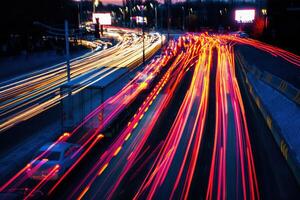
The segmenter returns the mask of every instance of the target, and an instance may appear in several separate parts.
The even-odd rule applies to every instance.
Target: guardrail
[[[250,65],[246,63],[246,62],[241,54],[237,53],[237,55],[240,59],[241,64],[245,67],[246,71],[255,75],[256,78],[264,82],[281,93],[289,99],[298,105],[300,105],[300,89],[297,88],[292,85],[288,82],[268,72],[260,70],[256,67]]]
[[[287,143],[279,126],[272,116],[270,111],[266,107],[260,97],[257,93],[256,89],[254,88],[249,80],[247,75],[247,71],[255,75],[256,78],[263,81],[274,88],[279,91],[290,99],[292,99],[287,96],[292,96],[290,92],[297,89],[292,86],[286,82],[275,76],[271,74],[266,72],[262,72],[254,67],[250,67],[245,65],[241,59],[241,55],[236,52],[237,60],[240,64],[240,68],[247,87],[251,97],[252,97],[266,122],[266,123],[272,134],[276,142],[279,147],[282,154],[292,171],[299,185],[300,185],[300,163],[298,162],[296,153],[292,151],[292,147]],[[297,100],[299,93],[299,89],[296,98],[296,102],[299,106],[299,99]],[[293,97],[293,101],[295,102],[295,97]],[[292,90],[288,87],[293,87]]]

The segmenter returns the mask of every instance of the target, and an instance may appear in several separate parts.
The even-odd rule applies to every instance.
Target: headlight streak
[[[66,82],[66,76],[65,65],[49,68],[49,71],[44,70],[40,70],[40,74],[36,73],[28,74],[28,77],[21,76],[20,80],[14,79],[15,83],[6,83],[0,87],[0,103],[1,110],[0,115],[1,119],[0,123],[0,132],[4,131],[18,123],[26,120],[44,111],[49,109],[58,104],[61,99],[65,97],[63,94],[61,98],[54,97],[56,96],[60,86],[61,85]],[[126,67],[133,68],[142,63],[142,57],[141,38],[139,37],[131,38],[130,34],[122,33],[122,41],[116,45],[108,49],[103,50],[87,57],[77,60],[72,63],[71,78],[75,77],[97,68],[101,68],[103,66],[110,68],[115,66],[115,71],[122,67]],[[156,52],[160,48],[161,42],[161,37],[157,34],[148,34],[145,40],[145,46],[146,58],[148,58]],[[92,84],[85,80],[81,87],[75,89],[74,93],[78,92]],[[103,77],[104,77],[112,73],[107,69],[102,69]]]
[[[147,198],[145,199],[159,198],[159,189],[163,187],[163,183],[168,182],[168,185],[172,187],[171,193],[165,194],[171,198],[169,199],[175,198],[174,196],[176,192],[181,192],[181,199],[187,199],[189,192],[192,179],[195,168],[201,142],[206,116],[208,97],[209,78],[212,52],[212,47],[207,44],[202,47],[201,44],[201,39],[194,36],[196,48],[199,50],[195,52],[199,57],[194,70],[192,81],[171,129],[168,134],[162,149],[143,183],[133,199],[140,199]],[[185,149],[184,154],[179,160],[183,159],[178,169],[172,165],[175,161],[175,154],[179,152],[179,145],[184,140],[186,140],[186,146],[180,147]],[[178,175],[175,181],[167,180],[168,174],[171,172]],[[178,187],[179,181],[184,181],[184,184],[180,191]],[[191,156],[191,160],[188,164],[187,156]],[[186,138],[182,136],[184,133],[190,136]],[[187,170],[183,176],[183,171],[186,166]],[[197,114],[191,114],[193,109]],[[189,125],[193,125],[190,131]],[[192,49],[195,46],[190,45]],[[172,171],[172,166],[175,171]],[[190,120],[191,124],[188,123]]]
[[[86,149],[80,156],[71,166],[59,179],[50,190],[48,193],[49,196],[57,187],[65,178],[78,164],[94,146],[95,144],[103,138],[104,138],[104,135],[100,134],[91,142],[91,143]],[[77,150],[72,156],[73,159],[78,152]],[[85,144],[86,147],[89,141]]]
[[[83,147],[73,154],[72,158],[76,157],[80,151],[84,151],[70,168],[52,185],[48,194],[52,194],[73,169],[103,136],[99,133],[146,88],[159,71],[175,56],[174,61],[122,131],[86,174],[82,178],[69,195],[67,199],[81,199],[86,198],[97,199],[101,198],[110,199],[114,198],[124,179],[138,162],[142,162],[132,177],[136,176],[145,164],[149,164],[144,179],[135,192],[134,199],[150,199],[164,197],[183,199],[191,198],[190,191],[196,167],[207,117],[211,68],[212,64],[213,49],[217,50],[217,62],[215,92],[216,100],[214,145],[206,195],[206,199],[224,199],[228,198],[255,199],[260,199],[254,162],[244,106],[235,73],[233,45],[237,42],[223,35],[217,35],[209,36],[205,34],[195,35],[189,34],[179,38],[178,42],[171,41],[168,46],[169,52],[149,64],[120,91],[115,95],[107,100],[84,118],[83,122],[76,127],[72,132],[63,134],[53,145],[61,141],[67,141],[70,137],[79,135],[78,143]],[[161,114],[169,104],[188,69],[193,69],[192,79],[170,130],[167,131],[166,138],[148,155],[149,146],[145,146]],[[30,163],[20,171],[0,188],[0,192],[23,183],[28,177],[23,175],[30,166]],[[96,130],[85,130],[99,113],[103,113],[104,119]],[[31,192],[41,188],[48,182],[49,178],[45,178],[36,185]],[[149,165],[150,157],[154,157],[154,151],[157,156]],[[88,79],[85,84],[92,84]],[[141,161],[144,156],[148,156],[145,160]],[[44,154],[37,157],[42,159]],[[234,180],[235,184],[230,182]],[[143,78],[147,74],[147,78]]]
[[[149,123],[147,127],[141,128],[142,130],[146,130],[146,133],[140,133],[135,136],[131,136],[133,130],[129,129],[127,132],[123,132],[122,137],[120,143],[114,141],[114,148],[110,148],[101,156],[107,156],[111,155],[109,160],[102,160],[101,165],[95,167],[95,168],[82,182],[77,188],[74,192],[74,194],[78,193],[79,188],[84,188],[79,195],[81,199],[84,195],[82,193],[87,194],[92,187],[93,182],[97,179],[97,176],[93,176],[95,170],[96,172],[99,167],[102,175],[104,165],[105,169],[110,166],[108,164],[113,157],[115,151],[114,149],[123,144],[120,144],[125,136],[127,142],[128,136],[129,135],[132,137],[130,145],[131,147],[127,148],[119,158],[117,164],[113,164],[110,168],[115,168],[109,172],[110,174],[114,171],[118,169],[123,165],[121,161],[126,159],[126,164],[123,169],[118,176],[114,180],[115,184],[107,190],[105,189],[101,189],[105,184],[106,178],[104,178],[104,182],[101,182],[100,187],[97,183],[98,192],[92,191],[95,193],[92,198],[97,198],[96,195],[101,192],[101,197],[105,196],[106,198],[111,199],[113,194],[124,177],[128,171],[136,162],[140,155],[140,152],[150,134],[154,124],[158,117],[157,113],[161,112],[162,110],[167,104],[172,96],[173,95],[166,95],[168,96],[161,97],[158,103],[155,104],[156,107],[152,118],[151,119],[151,123]],[[167,94],[172,94],[182,78],[182,77],[186,70],[183,70],[188,67],[191,60],[192,54],[196,54],[195,48],[191,48],[188,54],[183,57],[184,59],[177,60],[175,63],[181,63],[174,72],[173,78],[177,78],[174,85],[170,89],[166,89]],[[127,129],[131,127],[133,129],[137,128],[136,126],[137,122],[131,121],[128,125]],[[134,118],[140,119],[143,114],[137,113]],[[151,105],[153,101],[148,97],[148,105]],[[72,199],[75,195],[71,195],[69,199]],[[91,180],[92,180],[87,183],[86,184],[86,180]],[[114,177],[118,175],[114,172]],[[149,108],[147,106],[144,112]],[[172,84],[169,82],[168,87]],[[176,58],[181,57],[181,54]],[[142,107],[139,111],[144,109]],[[105,177],[111,177],[108,175]]]
[[[162,79],[146,99],[138,111],[125,129],[120,134],[116,140],[100,158],[98,162],[75,189],[68,199],[72,199],[79,194],[79,199],[83,197],[92,187],[92,185],[99,175],[102,175],[103,171],[108,167],[112,167],[116,170],[123,166],[122,171],[117,172],[118,176],[115,172],[114,175],[119,177],[115,179],[114,178],[115,184],[110,187],[109,190],[101,191],[105,193],[105,196],[109,199],[114,192],[118,187],[119,184],[130,168],[136,161],[136,158],[140,156],[140,152],[148,138],[154,125],[160,114],[167,104],[171,99],[172,95],[182,76],[174,77],[172,78],[175,83],[172,89],[167,91],[167,95],[165,95],[154,104],[156,107],[155,112],[153,116],[145,129],[142,133],[133,135],[133,131],[137,129],[137,125],[147,111],[149,107],[154,101],[159,93],[167,82],[170,77],[171,73],[175,70],[178,74],[184,73],[184,70],[181,70],[183,65],[178,63],[182,63],[182,54],[180,54],[166,73]],[[124,152],[118,152],[118,163],[111,166],[109,164],[115,156],[115,152],[122,146],[126,145],[126,140],[127,142],[129,137],[135,141],[130,143],[130,147],[125,149]],[[97,192],[91,197],[96,199]],[[126,162],[125,167],[121,162],[122,160]],[[80,192],[81,188],[83,190]]]
[[[160,57],[155,60],[148,65],[139,73],[120,91],[115,95],[111,97],[94,110],[85,118],[83,122],[76,127],[71,133],[65,133],[60,136],[45,152],[37,156],[31,163],[33,163],[47,155],[54,146],[60,142],[67,141],[71,137],[75,135],[80,135],[78,142],[82,146],[81,150],[85,149],[84,153],[80,157],[75,160],[75,162],[69,170],[65,172],[59,180],[53,187],[51,191],[52,192],[72,170],[88,152],[103,136],[98,134],[102,129],[104,127],[109,123],[128,105],[138,96],[141,91],[145,89],[144,87],[140,87],[137,82],[143,75],[147,75],[146,83],[150,83],[157,72],[161,70],[172,56],[167,56],[165,57]],[[26,171],[31,164],[28,164],[14,176],[9,180],[2,186],[0,188],[0,192],[8,190],[14,186],[23,184],[29,177],[27,176]],[[98,113],[103,112],[103,109],[108,109],[109,111],[105,116],[103,121],[96,130],[92,130],[88,131],[88,134],[82,134],[81,128],[86,125],[87,127],[91,120],[96,117]],[[38,188],[40,188],[46,184],[49,181],[45,179],[43,183],[39,184]],[[76,153],[77,155],[79,150],[72,155],[72,158],[76,157]],[[31,169],[32,172],[35,169]]]
[[[67,133],[63,133],[59,138],[48,147],[46,151],[39,155],[29,163],[22,169],[5,183],[5,184],[0,187],[0,192],[2,192],[9,188],[15,188],[25,182],[28,178],[26,171],[28,168],[32,166],[32,163],[34,163],[38,160],[42,160],[40,163],[33,168],[31,169],[30,173],[32,173],[37,170],[44,164],[49,160],[45,159],[41,159],[46,156],[47,156],[51,149],[60,142],[63,142],[67,140],[70,136],[71,135]]]
[[[202,135],[206,117],[208,97],[209,79],[212,52],[212,48],[225,49],[226,43],[221,39],[217,37],[205,38],[207,44],[202,47],[198,62],[196,65],[194,74],[198,72],[198,76],[194,75],[193,78],[191,86],[202,88],[198,91],[190,88],[186,96],[190,96],[191,99],[197,99],[198,106],[190,106],[192,101],[184,100],[171,130],[163,144],[163,146],[136,195],[133,199],[144,198],[151,199],[159,196],[164,183],[168,183],[170,187],[170,180],[167,182],[168,175],[174,166],[172,166],[173,160],[184,131],[187,117],[183,118],[185,113],[189,113],[196,108],[198,114],[194,114],[193,124],[188,140],[183,157],[178,159],[183,159],[180,165],[179,171],[175,172],[178,176],[172,184],[173,188],[170,194],[170,198],[177,196],[179,191],[181,195],[181,199],[187,199],[189,194],[190,187],[192,180],[200,147]],[[235,127],[237,147],[237,161],[240,166],[237,177],[241,179],[242,186],[232,185],[235,189],[244,198],[259,199],[259,194],[257,181],[245,114],[242,100],[235,74],[233,55],[232,48],[230,47],[221,57],[219,50],[218,67],[219,71],[221,66],[223,70],[218,72],[217,84],[222,79],[220,93],[216,90],[219,95],[217,99],[221,107],[216,110],[224,110],[221,115],[217,114],[216,127],[216,133],[221,130],[218,125],[220,122],[218,115],[222,117],[221,121],[224,125],[223,130],[223,140],[226,136],[229,130],[226,124],[230,123]],[[120,143],[116,143],[114,148],[106,151],[102,156],[106,157],[112,155],[109,160],[102,160],[101,164],[93,170],[100,169],[98,176],[103,174],[104,170],[111,168],[103,177],[101,182],[96,184],[98,189],[90,190],[98,177],[90,173],[75,191],[74,195],[79,192],[79,188],[83,188],[84,194],[80,193],[81,198],[88,194],[90,189],[89,198],[96,199],[100,196],[108,199],[112,198],[124,177],[139,157],[142,147],[149,136],[152,124],[156,122],[155,114],[153,114],[152,122],[146,127],[140,128],[147,132],[133,137],[133,130],[130,129],[127,133],[122,136]],[[219,155],[220,162],[215,165],[218,170],[214,187],[210,181],[207,196],[208,199],[215,198],[209,194],[212,187],[217,189],[216,193],[216,198],[222,198],[226,197],[226,162],[227,154],[226,147],[224,143],[224,147],[220,148]],[[125,148],[124,152],[119,156],[119,150],[116,160],[113,165],[109,165],[112,159],[115,155],[113,150],[123,146],[122,140],[127,141],[129,136],[132,137],[130,147]],[[137,121],[132,121],[127,125],[135,129],[139,126]],[[233,116],[235,120],[225,118],[233,108]],[[101,189],[114,179],[113,186],[103,189]],[[123,165],[125,165],[119,175],[115,171]],[[183,187],[178,188],[178,183],[183,181]],[[138,112],[133,118],[140,118]],[[121,162],[126,158],[128,154],[126,164]],[[190,155],[192,159],[188,161],[186,157]],[[232,93],[233,97],[229,98],[226,96]],[[198,48],[191,47],[191,52]],[[232,101],[232,106],[227,106]],[[218,98],[225,95],[226,98]],[[188,110],[180,110],[185,107]],[[85,180],[91,180],[87,184]],[[151,105],[153,100],[149,99]],[[70,199],[75,196],[71,195]],[[222,65],[219,63],[227,63]]]

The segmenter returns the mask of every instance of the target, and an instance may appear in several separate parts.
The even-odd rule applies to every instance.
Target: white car
[[[65,142],[61,142],[56,144],[50,150],[46,150],[53,144],[47,144],[41,147],[36,157],[40,157],[39,159],[35,159],[28,164],[27,174],[30,178],[36,180],[40,180],[44,178],[51,180],[55,180],[59,178],[76,160],[81,154],[80,146],[75,144]]]

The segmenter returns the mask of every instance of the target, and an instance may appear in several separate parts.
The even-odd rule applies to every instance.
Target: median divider
[[[278,145],[283,156],[286,160],[294,175],[299,185],[300,185],[300,149],[297,144],[297,134],[297,129],[293,129],[291,126],[285,133],[282,128],[278,122],[278,116],[275,116],[274,110],[270,109],[271,106],[266,104],[268,103],[259,95],[259,91],[255,84],[255,79],[264,83],[269,86],[278,91],[290,100],[290,104],[294,103],[299,107],[299,90],[288,83],[271,74],[266,72],[262,72],[255,67],[247,66],[245,64],[241,59],[241,55],[237,52],[236,56],[238,63],[239,63],[243,78],[244,79],[250,95],[254,101],[261,113],[277,144]],[[285,120],[291,120],[290,118]],[[281,120],[280,123],[284,123]]]

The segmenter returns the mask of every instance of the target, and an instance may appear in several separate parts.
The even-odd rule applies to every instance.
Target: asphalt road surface
[[[62,177],[54,181],[46,177],[38,181],[32,181],[21,171],[0,188],[0,192],[7,191],[17,185],[25,187],[30,191],[42,191],[47,198],[56,199],[198,199],[296,199],[300,196],[300,188],[295,178],[247,89],[240,66],[235,57],[235,45],[239,43],[239,50],[248,51],[253,42],[227,36],[212,36],[201,34],[197,35],[184,35],[176,41],[172,41],[160,57],[147,66],[141,74],[149,77],[140,84],[141,73],[120,92],[103,103],[103,107],[113,105],[112,111],[97,130],[89,130],[78,127],[68,135],[62,135],[56,142],[68,141],[74,134],[78,134],[71,141],[80,143],[84,148],[82,155]],[[294,78],[283,75],[280,68],[267,68],[267,60],[263,65],[263,69],[287,79],[296,85],[298,69],[295,57],[284,56],[281,51],[275,62],[293,62],[288,69],[294,73]],[[259,51],[266,50],[264,46],[259,46],[261,50],[251,50],[252,58],[257,53],[256,63],[250,59],[257,67],[265,56]],[[109,138],[104,135],[114,130],[113,137]],[[26,199],[34,198],[27,194]],[[102,105],[95,112],[101,111]],[[87,117],[86,123],[92,118]],[[272,59],[268,55],[266,60]]]

